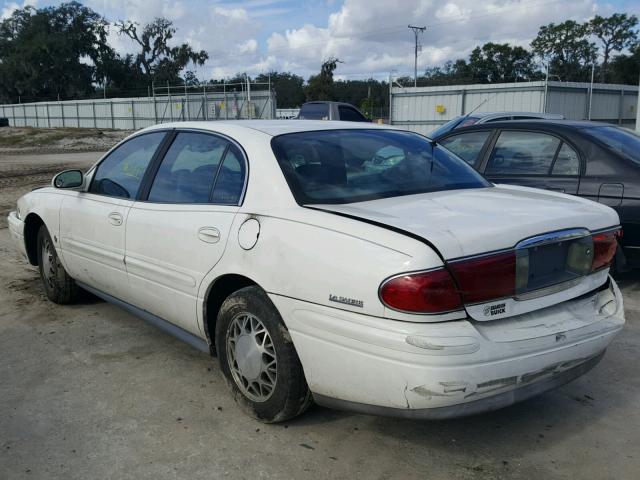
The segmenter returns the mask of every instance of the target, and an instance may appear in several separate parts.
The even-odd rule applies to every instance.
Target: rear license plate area
[[[550,241],[516,249],[516,294],[520,296],[528,293],[567,283],[567,287],[589,273],[593,258],[593,242],[591,236],[578,237],[557,241]]]

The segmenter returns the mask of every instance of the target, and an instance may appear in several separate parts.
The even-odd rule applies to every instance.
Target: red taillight
[[[518,293],[531,291],[544,287],[530,270],[530,262],[538,262],[537,266],[539,274],[541,260],[544,264],[545,258],[523,250],[493,254],[447,263],[447,267],[424,272],[399,275],[383,283],[380,289],[380,297],[384,304],[393,309],[414,313],[440,313],[460,309],[464,305],[477,304],[514,296]],[[621,230],[593,234],[593,259],[590,258],[590,241],[582,250],[576,249],[579,254],[584,249],[583,255],[577,259],[580,266],[580,275],[588,274],[590,260],[592,272],[609,266],[613,260],[617,247],[617,237],[621,236]],[[576,259],[568,255],[561,274],[554,273],[559,279],[575,278],[575,269],[570,268]]]
[[[455,284],[449,272],[443,268],[431,271],[418,273],[410,273],[392,278],[383,283],[380,289],[380,297],[384,304],[393,309],[413,313],[440,313],[462,308],[462,303]]]
[[[516,256],[514,252],[509,252],[454,262],[448,265],[459,287],[464,304],[480,303],[494,299],[512,296],[515,294],[516,278]]]
[[[595,271],[608,266],[612,263],[614,257],[617,249],[617,237],[622,234],[620,230],[605,232],[592,235],[593,241],[594,253],[591,271]]]

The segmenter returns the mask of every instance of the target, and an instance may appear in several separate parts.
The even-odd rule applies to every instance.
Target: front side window
[[[287,134],[276,137],[272,140],[272,148],[298,204],[339,204],[444,190],[487,187],[491,185],[468,165],[445,149],[414,133],[390,130],[353,129],[349,130],[330,130]]]
[[[99,164],[89,189],[91,193],[130,199],[135,199],[144,175],[150,162],[159,146],[165,136],[165,132],[157,132],[138,136],[124,143],[111,152],[108,157]]]
[[[487,175],[548,175],[560,144],[560,140],[553,136],[542,133],[521,131],[504,131],[500,134],[488,163],[485,173]]]
[[[207,134],[188,132],[182,132],[177,135],[163,159],[158,170],[149,193],[148,201],[166,203],[208,203],[212,194],[214,183],[221,163],[230,146],[229,142],[222,138]]]
[[[489,131],[479,131],[475,132],[470,132],[451,136],[440,141],[439,143],[449,150],[451,151],[464,160],[469,164],[473,166],[476,162],[485,143],[491,132]]]

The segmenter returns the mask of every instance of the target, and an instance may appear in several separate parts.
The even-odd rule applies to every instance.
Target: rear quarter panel
[[[419,322],[434,320],[426,316],[405,314],[387,309],[378,298],[379,285],[388,277],[399,273],[432,268],[442,265],[442,261],[432,249],[416,240],[375,226],[323,212],[296,207],[285,211],[239,213],[235,220],[223,258],[206,276],[199,290],[199,301],[203,302],[209,287],[220,276],[229,273],[241,274],[256,282],[270,294],[283,296],[362,314]],[[237,234],[241,225],[249,218],[256,218],[260,224],[259,239],[251,250],[244,250],[239,246]],[[436,317],[440,320],[465,317],[461,312]]]

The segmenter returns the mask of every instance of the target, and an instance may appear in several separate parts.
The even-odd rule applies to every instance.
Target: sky
[[[253,75],[270,71],[289,71],[307,77],[318,72],[323,61],[332,56],[342,61],[335,73],[338,79],[386,78],[390,75],[412,74],[414,58],[414,36],[407,24],[428,27],[420,39],[422,48],[418,58],[419,71],[452,60],[466,57],[475,46],[490,41],[527,46],[535,36],[540,25],[572,19],[583,22],[597,14],[605,16],[615,12],[624,12],[640,16],[640,0],[483,0],[310,0],[84,0],[83,3],[103,15],[111,22],[118,20],[131,20],[144,24],[159,16],[172,20],[177,30],[174,42],[187,42],[195,49],[208,51],[210,58],[204,66],[189,66],[201,79],[229,77],[242,71]],[[61,3],[49,0],[0,0],[0,17],[7,17],[14,9],[29,5],[40,7]],[[111,28],[110,43],[119,51],[124,53],[136,51],[134,44]]]

